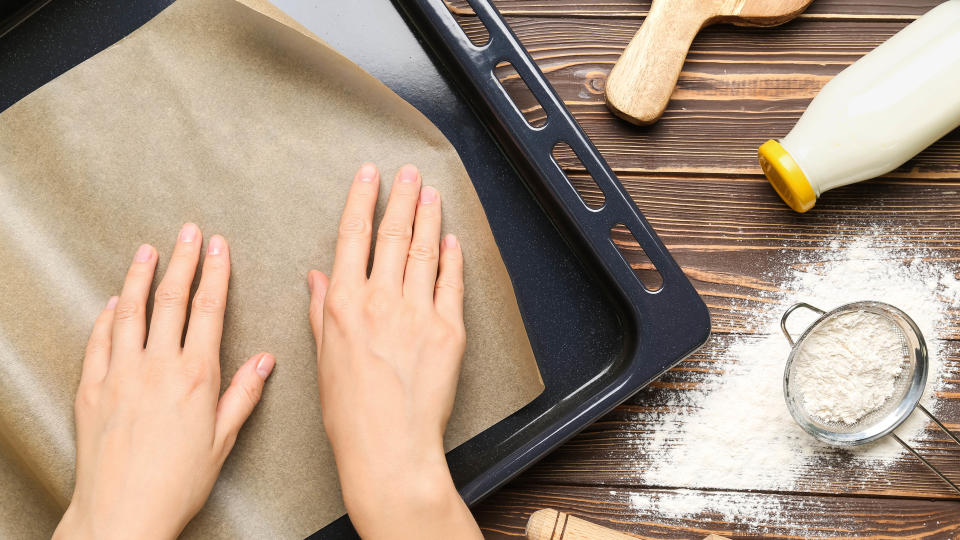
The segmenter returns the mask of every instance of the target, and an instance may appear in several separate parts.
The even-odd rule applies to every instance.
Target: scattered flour
[[[808,335],[799,348],[792,367],[791,392],[796,391],[803,408],[822,422],[852,424],[881,407],[894,394],[898,377],[904,370],[904,363],[909,360],[905,353],[901,331],[891,320],[878,314],[864,311],[856,311],[829,318]]]
[[[673,494],[652,498],[645,494],[628,500],[636,512],[663,521],[697,515],[699,521],[713,517],[765,532],[763,527],[777,524],[805,537],[823,534],[815,527],[801,531],[782,514],[778,500],[763,491],[792,491],[802,476],[805,486],[819,484],[828,489],[832,477],[851,466],[873,472],[861,478],[862,485],[884,482],[884,470],[905,452],[889,436],[871,444],[843,450],[819,442],[796,425],[785,406],[782,381],[784,365],[790,349],[779,328],[780,315],[793,303],[803,301],[827,310],[852,301],[877,300],[899,307],[914,319],[926,339],[930,361],[928,381],[922,402],[933,411],[938,409],[934,393],[943,386],[945,369],[956,370],[956,362],[944,360],[947,330],[957,328],[951,310],[960,298],[959,264],[935,252],[911,248],[896,235],[878,228],[866,235],[834,241],[791,261],[784,252],[779,272],[764,277],[760,298],[743,301],[736,309],[745,315],[743,328],[732,334],[713,337],[721,343],[714,358],[685,364],[701,374],[694,390],[657,390],[656,399],[667,399],[663,406],[645,408],[634,417],[640,429],[655,434],[641,442],[637,451],[655,457],[638,460],[638,473],[646,485],[721,490],[717,492],[670,490]],[[853,418],[882,399],[887,390],[879,387],[865,403],[851,404],[840,399],[820,403],[822,414]],[[917,412],[896,431],[904,439],[913,443],[925,437],[925,421]],[[789,320],[791,333],[798,336],[817,316],[804,317],[799,312]],[[816,497],[805,497],[808,505],[819,504]]]

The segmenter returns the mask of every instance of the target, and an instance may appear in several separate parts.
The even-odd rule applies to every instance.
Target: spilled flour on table
[[[655,434],[637,450],[652,457],[641,462],[647,468],[639,473],[646,485],[724,490],[792,491],[802,476],[807,484],[829,485],[831,472],[853,467],[867,472],[860,476],[863,485],[883,482],[884,472],[904,451],[891,437],[845,451],[819,442],[795,424],[784,403],[782,384],[783,369],[790,347],[780,330],[780,317],[789,306],[800,301],[828,310],[852,301],[877,300],[899,307],[917,322],[929,348],[930,371],[922,402],[935,414],[938,408],[934,393],[943,387],[945,333],[954,323],[949,309],[960,301],[960,284],[955,276],[960,263],[945,261],[934,251],[908,247],[895,233],[877,229],[863,236],[830,242],[793,261],[785,254],[778,273],[763,277],[770,286],[755,305],[739,305],[749,332],[717,337],[719,352],[699,367],[706,367],[695,390],[670,392],[666,406],[639,413],[634,419]],[[791,499],[792,513],[783,515],[780,499],[759,493],[685,491],[681,489],[631,496],[630,505],[639,514],[661,519],[696,517],[697,521],[718,520],[745,525],[779,524],[807,536],[817,535],[817,530],[797,531],[785,515],[797,515],[796,506],[817,504],[815,497]],[[896,432],[910,443],[926,437],[925,420],[918,411]],[[792,334],[797,337],[817,316],[797,313],[789,320]],[[833,525],[844,518],[833,515]]]

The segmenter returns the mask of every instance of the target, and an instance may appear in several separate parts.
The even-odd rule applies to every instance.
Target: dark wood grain
[[[497,0],[497,5],[708,304],[715,332],[708,345],[543,460],[474,510],[487,537],[519,537],[529,513],[550,506],[644,538],[700,538],[712,532],[736,538],[802,538],[816,536],[839,538],[960,538],[960,499],[911,455],[903,454],[879,471],[832,450],[792,473],[796,482],[789,491],[757,493],[705,490],[678,479],[667,485],[650,485],[643,472],[666,457],[663,452],[644,453],[654,438],[666,440],[666,449],[698,444],[681,430],[661,426],[656,417],[705,387],[704,378],[722,377],[733,367],[723,354],[733,342],[765,339],[772,313],[771,294],[784,294],[784,274],[807,265],[834,240],[847,241],[867,234],[890,241],[889,257],[898,257],[897,245],[926,248],[925,259],[944,266],[955,264],[960,278],[960,129],[884,178],[828,192],[810,213],[799,215],[789,210],[774,193],[756,166],[756,147],[765,140],[785,135],[818,91],[832,77],[939,2],[935,0],[816,0],[801,18],[777,28],[710,27],[697,36],[665,116],[651,127],[635,127],[612,117],[603,103],[604,78],[646,15],[649,0]],[[944,384],[937,396],[941,415],[951,429],[960,430],[960,306],[955,306],[939,325],[945,341]],[[734,499],[745,505],[774,505],[777,511],[753,511],[740,521],[709,513],[678,517],[650,502],[677,492]],[[927,438],[916,446],[952,476],[960,480],[960,451],[930,424]],[[602,196],[570,152],[558,148],[557,158],[588,205],[602,205]],[[627,230],[616,229],[611,237],[639,273],[653,268]],[[469,34],[476,34],[481,25],[463,0],[452,0],[451,5]],[[543,119],[536,100],[517,98],[528,119]],[[496,73],[510,93],[523,83],[506,68]]]
[[[734,365],[722,355],[734,337],[719,335],[711,338],[708,345],[547,457],[522,476],[524,482],[586,486],[698,488],[680,481],[667,485],[649,485],[644,478],[645,471],[666,457],[663,453],[644,452],[657,437],[667,437],[667,449],[699,443],[675,426],[661,426],[657,414],[667,411],[671,403],[690,403],[684,407],[694,410],[699,400],[685,399],[685,395],[702,392],[707,387],[702,374],[714,373],[713,383]],[[905,453],[882,468],[881,475],[875,467],[831,449],[824,449],[809,465],[793,472],[797,481],[792,491],[810,494],[835,495],[867,495],[897,497],[953,499],[960,514],[960,500],[952,490],[914,458]],[[940,414],[954,430],[960,429],[960,374],[960,343],[950,342],[945,370],[947,382],[941,393]],[[917,444],[918,452],[931,457],[949,475],[960,479],[960,449],[931,423],[927,427],[929,438]],[[764,401],[775,406],[784,406],[777,387],[777,394]],[[786,358],[769,360],[782,365]]]
[[[502,14],[527,16],[575,18],[643,18],[649,10],[650,0],[496,0],[495,4]],[[883,19],[913,19],[939,4],[941,0],[920,0],[913,2],[906,0],[878,0],[867,2],[852,0],[815,0],[801,16],[803,18],[872,20]],[[474,15],[467,0],[446,0],[451,10],[455,13],[467,16]]]
[[[960,526],[960,515],[954,502],[909,500],[823,496],[783,495],[772,504],[766,495],[718,491],[710,494],[711,499],[745,506],[754,505],[767,510],[767,516],[754,519],[741,517],[732,519],[720,513],[708,511],[692,516],[673,516],[656,499],[676,497],[678,493],[672,490],[557,486],[541,484],[518,483],[500,491],[485,502],[477,512],[486,538],[522,538],[526,520],[533,511],[548,507],[567,512],[602,525],[646,539],[669,539],[673,538],[700,539],[713,532],[737,539],[825,537],[830,538],[849,538],[853,531],[866,538],[954,539]]]
[[[621,181],[710,307],[714,332],[755,333],[755,314],[766,306],[768,293],[782,289],[784,278],[795,269],[811,268],[814,264],[801,259],[813,259],[833,241],[848,242],[867,236],[879,243],[890,242],[889,251],[894,254],[904,246],[918,246],[908,252],[923,254],[931,264],[955,265],[960,273],[960,178],[936,180],[889,179],[866,182],[828,192],[808,214],[799,215],[788,209],[762,176],[732,177],[699,175],[644,175],[620,174]],[[633,239],[621,231],[613,236],[622,246],[628,261],[640,269],[650,265]],[[946,336],[960,340],[960,305],[942,325]],[[597,187],[570,174],[587,199],[593,198]]]
[[[508,21],[588,135],[617,172],[661,172],[758,174],[757,149],[767,139],[785,136],[819,90],[833,76],[900,30],[906,22],[850,22],[796,21],[777,28],[708,27],[695,40],[676,89],[663,117],[652,126],[636,127],[611,116],[605,105],[603,92],[606,76],[637,28],[640,21],[549,19],[511,17]],[[917,178],[956,177],[960,171],[960,130],[953,132],[898,169],[895,175]],[[498,72],[507,91],[524,83],[510,69]],[[543,117],[533,97],[517,103],[532,118]],[[574,166],[572,153],[561,153],[561,165]],[[474,18],[465,23],[468,29],[476,29],[480,23]]]

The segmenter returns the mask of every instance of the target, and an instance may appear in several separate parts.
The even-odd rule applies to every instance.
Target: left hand
[[[77,453],[75,494],[53,538],[131,539],[175,538],[204,504],[244,422],[258,403],[264,383],[276,361],[268,354],[254,355],[237,371],[229,388],[220,398],[220,362],[219,353],[230,268],[229,253],[225,239],[215,235],[210,241],[187,325],[187,305],[203,242],[197,225],[187,223],[181,231],[168,268],[156,291],[152,318],[148,335],[145,311],[158,256],[153,246],[141,245],[128,271],[120,296],[112,298],[95,323],[85,356],[76,401]]]

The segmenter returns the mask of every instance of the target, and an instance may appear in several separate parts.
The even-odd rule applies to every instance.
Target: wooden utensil
[[[692,41],[701,28],[715,23],[726,22],[744,26],[775,26],[791,20],[802,12],[813,0],[654,0],[645,20],[610,73],[606,85],[606,101],[609,108],[617,115],[635,124],[644,125],[655,122],[664,111],[675,86]]]
[[[607,528],[553,509],[543,509],[535,512],[529,518],[526,529],[526,536],[528,540],[635,540],[634,536]],[[703,540],[730,540],[717,535],[710,535]]]

